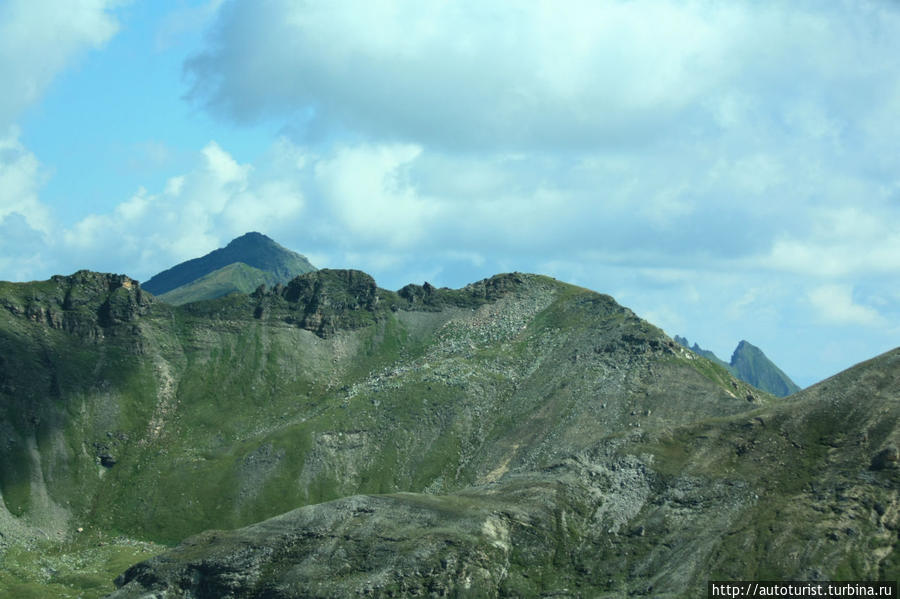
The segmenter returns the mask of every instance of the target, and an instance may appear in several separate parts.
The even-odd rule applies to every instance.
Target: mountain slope
[[[686,338],[675,335],[674,340],[683,346],[726,368],[734,376],[758,388],[766,391],[778,397],[786,397],[801,389],[757,347],[743,340],[738,345],[732,355],[730,363],[722,360],[715,355],[712,351],[701,348],[696,342],[691,346]]]
[[[316,270],[305,257],[284,248],[269,238],[259,233],[251,232],[232,240],[226,247],[215,250],[204,256],[181,263],[154,276],[142,285],[143,289],[155,295],[162,295],[195,282],[199,279],[238,262],[273,275],[255,285],[246,282],[250,271],[240,272],[241,277],[231,282],[237,289],[251,288],[270,281],[285,283],[297,275]],[[217,276],[219,286],[226,280],[225,274],[235,274],[235,271],[222,271]],[[199,295],[208,294],[213,286],[207,281],[199,290]],[[178,296],[184,304],[185,298],[190,296],[187,290],[182,290]],[[191,297],[190,301],[207,298]],[[230,289],[226,284],[222,289]]]
[[[495,478],[511,468],[541,464],[593,442],[598,436],[749,409],[770,399],[678,347],[661,332],[605,296],[534,275],[501,275],[456,291],[410,285],[396,293],[377,288],[371,277],[357,271],[323,271],[304,274],[282,288],[177,307],[158,302],[129,280],[89,272],[37,284],[7,285],[0,314],[0,424],[7,443],[0,445],[0,493],[10,514],[63,532],[75,520],[169,543],[206,528],[244,525],[295,507],[360,492],[447,491]]]
[[[248,266],[242,262],[236,262],[205,275],[191,282],[159,295],[158,299],[171,304],[179,305],[191,302],[218,298],[233,293],[240,293],[249,294],[262,284],[270,286],[284,282],[276,274]]]
[[[85,272],[40,283],[0,284],[0,522],[4,522],[2,544],[40,544],[44,554],[59,550],[48,537],[77,545],[82,527],[95,547],[127,538],[173,544],[208,529],[240,528],[302,507],[308,539],[328,537],[316,522],[332,522],[336,513],[386,514],[368,524],[395,540],[400,561],[431,553],[479,577],[471,560],[484,555],[479,567],[490,573],[504,557],[505,530],[516,534],[509,572],[534,572],[541,584],[522,576],[504,578],[507,595],[524,596],[562,584],[600,585],[583,572],[607,573],[585,560],[599,560],[631,567],[601,533],[624,536],[652,493],[667,487],[678,512],[666,521],[672,535],[689,537],[713,516],[694,507],[719,504],[722,514],[739,513],[728,486],[710,473],[715,493],[701,480],[679,479],[678,468],[699,468],[699,462],[677,462],[687,456],[732,468],[736,445],[705,445],[729,437],[715,432],[679,433],[698,422],[750,422],[755,411],[780,406],[780,401],[732,377],[724,368],[685,349],[607,296],[536,275],[502,274],[455,290],[409,285],[396,292],[378,288],[370,276],[358,271],[325,269],[300,275],[286,285],[180,306],[159,302],[128,277]],[[429,522],[453,513],[458,522],[436,536],[406,515],[410,528],[401,535],[394,517],[414,512]],[[349,521],[345,533],[376,552],[381,541]],[[385,561],[385,590],[419,581],[390,582],[390,572],[407,567]],[[23,558],[22,569],[44,581],[48,575]],[[483,516],[504,511],[528,525]],[[343,536],[332,546],[354,563]],[[559,541],[548,562],[541,539]],[[435,539],[437,549],[413,549],[423,539]],[[495,548],[484,554],[480,540],[486,535]],[[884,434],[870,431],[867,443],[878,443]],[[637,585],[609,572],[616,585]],[[764,473],[772,469],[772,462],[753,462]],[[370,494],[387,495],[382,499],[345,499]],[[11,588],[0,575],[0,595]],[[457,546],[457,558],[440,552]],[[326,578],[342,585],[343,573]],[[427,575],[420,584],[442,584]],[[631,452],[628,443],[648,442]]]
[[[241,530],[207,532],[187,540],[174,550],[128,569],[117,581],[116,599],[145,596],[150,591],[200,599],[219,596],[326,597],[464,596],[483,597],[619,597],[623,596],[702,597],[707,579],[804,580],[895,580],[900,571],[897,449],[900,390],[900,348],[851,369],[800,394],[790,403],[763,407],[748,415],[711,419],[679,427],[605,438],[546,467],[510,472],[496,482],[445,495],[403,494],[353,497],[299,509]]]

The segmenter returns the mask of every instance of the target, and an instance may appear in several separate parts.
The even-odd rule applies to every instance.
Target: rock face
[[[260,300],[258,307],[268,303],[267,308],[271,310],[273,301],[276,297],[285,301],[290,311],[297,315],[284,319],[323,337],[333,335],[340,329],[351,329],[373,324],[377,317],[376,308],[379,300],[375,283],[371,276],[357,270],[323,270],[296,277],[286,286],[267,296],[263,288],[253,295]]]
[[[757,347],[744,340],[739,343],[732,355],[730,363],[722,361],[711,351],[703,349],[696,342],[691,346],[686,338],[676,335],[674,339],[679,344],[690,349],[696,353],[724,367],[736,377],[758,388],[773,394],[778,397],[786,397],[801,389],[782,371]]]
[[[106,329],[135,321],[141,315],[147,312],[152,301],[151,296],[144,294],[138,282],[124,275],[103,274],[86,271],[79,271],[69,277],[56,275],[45,283],[27,287],[10,283],[0,283],[0,306],[13,316],[21,316],[33,322],[87,338],[102,338]]]

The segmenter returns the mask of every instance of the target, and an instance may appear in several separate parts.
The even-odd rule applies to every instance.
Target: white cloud
[[[808,214],[813,226],[799,235],[784,236],[774,241],[768,256],[761,260],[771,268],[822,277],[840,277],[882,274],[900,275],[900,207],[894,202],[863,197],[859,199],[859,205],[850,204],[855,198],[850,196],[846,205],[838,208],[810,210]]]
[[[833,284],[817,287],[808,293],[808,299],[817,311],[821,318],[830,323],[842,325],[859,325],[869,327],[882,326],[886,320],[873,308],[857,304],[853,300],[853,288],[848,285]]]
[[[39,189],[46,175],[35,155],[22,145],[19,139],[20,132],[15,128],[10,128],[6,135],[0,138],[0,223],[10,214],[19,214],[30,228],[45,233],[49,232],[51,224],[50,210],[39,199]]]
[[[323,204],[329,208],[337,223],[342,224],[350,238],[356,242],[377,241],[385,246],[402,247],[415,244],[425,231],[433,226],[441,212],[440,203],[419,196],[406,175],[405,168],[421,154],[421,148],[414,145],[360,145],[339,148],[333,155],[319,160],[314,167],[315,183]]]
[[[8,0],[0,4],[0,77],[4,91],[0,96],[0,128],[12,123],[23,109],[37,101],[58,73],[75,61],[86,50],[100,47],[116,33],[118,26],[116,19],[109,13],[112,7],[124,3],[118,0],[52,0],[37,2],[30,0]]]
[[[213,141],[199,152],[197,164],[189,172],[170,178],[161,192],[152,193],[142,189],[108,213],[87,215],[63,232],[61,246],[67,253],[66,262],[88,265],[95,270],[126,270],[133,276],[148,276],[175,263],[202,255],[222,245],[232,238],[251,230],[267,231],[274,235],[290,227],[303,209],[304,199],[293,172],[285,170],[258,178],[250,165],[238,163],[229,153]]]
[[[839,142],[848,123],[845,110],[862,96],[871,102],[866,113],[890,103],[891,81],[882,75],[898,66],[897,12],[886,7],[877,14],[857,4],[766,4],[750,3],[579,1],[516,3],[333,2],[311,5],[279,0],[264,3],[240,0],[224,5],[209,46],[186,65],[195,79],[191,95],[221,113],[243,121],[271,115],[288,118],[298,111],[312,110],[316,119],[380,137],[456,147],[608,147],[711,130],[708,119],[715,116],[724,134],[737,125],[787,127],[806,138]],[[824,97],[821,92],[852,85],[852,93]]]

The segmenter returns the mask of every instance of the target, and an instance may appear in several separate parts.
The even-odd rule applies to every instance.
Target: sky
[[[413,282],[456,287],[505,271],[536,272],[608,294],[671,335],[683,335],[727,360],[741,338],[757,345],[802,387],[897,346],[900,339],[900,3],[885,1],[489,0],[298,1],[280,0],[0,0],[0,280],[29,281],[83,269],[127,274],[139,280],[219,247],[247,231],[260,231],[322,267],[362,269],[388,290]]]

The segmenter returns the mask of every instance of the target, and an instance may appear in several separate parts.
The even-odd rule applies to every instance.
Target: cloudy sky
[[[320,266],[366,269],[386,289],[414,282],[454,287],[503,271],[538,272],[607,293],[671,334],[683,334],[727,359],[740,338],[759,346],[802,386],[898,345],[900,338],[900,4],[887,1],[489,1],[111,0],[0,0],[0,280],[34,280],[83,268],[128,274],[143,281],[166,267],[213,250],[246,231],[261,231]]]

